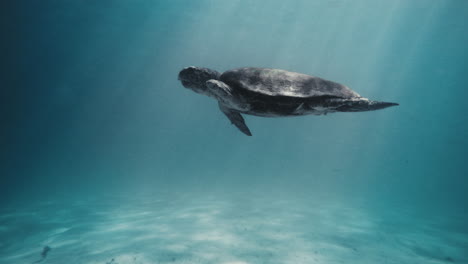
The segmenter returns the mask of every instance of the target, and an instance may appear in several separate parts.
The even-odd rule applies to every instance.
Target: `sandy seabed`
[[[126,198],[121,197],[89,198],[77,201],[37,201],[26,206],[10,206],[0,209],[0,264],[32,263],[41,259],[41,252],[46,245],[52,249],[40,263],[116,264],[192,263],[243,264],[266,263],[424,263],[468,263],[468,236],[463,219],[441,215],[430,217],[418,215],[408,208],[370,208],[364,204],[337,199],[278,196],[261,197],[195,194],[171,195],[160,195]]]

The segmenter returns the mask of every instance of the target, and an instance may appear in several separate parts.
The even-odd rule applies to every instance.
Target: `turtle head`
[[[191,66],[181,70],[177,78],[182,82],[183,86],[196,92],[201,94],[208,95],[207,90],[206,82],[211,79],[218,80],[220,76],[219,72],[206,68],[202,68]]]

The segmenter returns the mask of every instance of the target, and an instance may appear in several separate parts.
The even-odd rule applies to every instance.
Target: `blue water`
[[[5,4],[2,9],[3,45],[0,102],[2,127],[0,133],[0,263],[84,263],[95,264],[204,263],[244,264],[266,263],[468,263],[468,150],[467,99],[468,95],[468,2],[461,0],[303,0],[283,1],[237,0],[87,1],[31,0]],[[248,138],[230,124],[213,99],[199,95],[183,87],[177,79],[179,70],[192,65],[223,71],[240,67],[263,67],[283,69],[317,76],[345,84],[363,96],[373,100],[397,102],[399,106],[377,111],[282,118],[244,117],[254,136]],[[51,248],[44,258],[40,255],[46,245]]]

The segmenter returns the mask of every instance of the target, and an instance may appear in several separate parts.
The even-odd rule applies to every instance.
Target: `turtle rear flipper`
[[[245,121],[241,114],[238,112],[228,108],[222,104],[220,103],[219,102],[219,107],[222,112],[226,115],[231,122],[233,124],[242,132],[248,136],[252,136],[252,135],[249,129],[245,123]]]
[[[360,98],[340,99],[333,98],[328,101],[329,105],[333,107],[336,111],[341,112],[356,112],[371,111],[378,110],[393,106],[397,106],[400,104],[396,103],[376,101],[369,100],[366,98],[358,97]]]

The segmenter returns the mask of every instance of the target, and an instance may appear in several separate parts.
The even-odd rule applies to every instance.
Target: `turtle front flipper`
[[[219,107],[222,112],[226,115],[231,122],[233,124],[242,132],[248,136],[252,136],[252,135],[249,129],[245,123],[245,121],[241,114],[238,112],[228,108],[221,103],[220,101],[219,103]]]
[[[230,101],[232,98],[232,89],[228,85],[223,82],[217,80],[211,79],[207,81],[206,82],[206,87],[207,85],[209,91],[209,95],[213,97],[219,101],[224,102]]]

